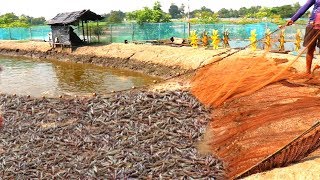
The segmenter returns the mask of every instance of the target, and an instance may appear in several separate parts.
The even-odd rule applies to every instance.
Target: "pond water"
[[[102,67],[89,64],[83,64],[68,62],[64,62],[52,60],[37,60],[31,59],[6,57],[0,56],[0,66],[2,67],[2,71],[0,71],[0,92],[5,93],[25,95],[29,95],[37,97],[44,96],[75,95],[84,95],[95,92],[99,94],[131,88],[133,86],[138,87],[144,85],[152,84],[154,80],[159,80],[161,79],[135,72],[111,68]]]

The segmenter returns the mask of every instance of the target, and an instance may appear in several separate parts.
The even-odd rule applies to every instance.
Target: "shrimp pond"
[[[23,58],[17,58],[2,56],[0,56],[0,66],[2,70],[0,72],[0,92],[3,93],[25,95],[29,95],[37,97],[42,96],[76,95],[84,95],[92,93],[102,94],[134,87],[138,87],[144,85],[152,84],[154,80],[159,80],[161,79],[140,73],[131,71],[117,69],[98,66],[90,64],[83,64],[71,62],[65,62],[54,60],[39,60]]]

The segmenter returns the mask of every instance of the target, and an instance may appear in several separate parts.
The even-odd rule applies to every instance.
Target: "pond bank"
[[[203,48],[196,49],[189,47],[176,47],[141,44],[126,44],[116,43],[108,45],[95,45],[79,47],[71,51],[67,49],[63,49],[59,48],[55,49],[51,48],[48,42],[24,41],[0,41],[0,55],[21,56],[35,58],[55,59],[63,61],[70,61],[80,63],[89,63],[109,67],[125,69],[131,70],[144,73],[150,75],[166,78],[176,75],[178,73],[183,73],[189,70],[198,68],[200,64],[204,64],[214,60],[213,56],[222,52],[225,51],[224,49],[212,51],[213,50],[207,50]]]

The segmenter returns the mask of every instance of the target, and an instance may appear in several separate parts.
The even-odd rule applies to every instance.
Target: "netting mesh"
[[[22,28],[0,28],[0,39],[3,40],[35,40],[48,40],[48,33],[51,32],[51,28],[48,26],[36,26],[38,27]]]
[[[314,120],[319,116],[319,107],[318,98],[313,97],[313,93],[314,89],[298,85],[293,83],[302,81],[312,83],[302,74],[291,71],[290,67],[298,58],[292,60],[283,66],[277,65],[270,59],[263,56],[253,57],[248,56],[240,58],[233,57],[199,70],[192,81],[191,92],[205,105],[213,108],[212,120],[208,125],[205,136],[199,146],[200,151],[217,155],[228,164],[228,176],[233,177],[251,167],[279,149],[288,143],[295,137],[312,125]]]
[[[141,25],[134,23],[113,24],[96,26],[95,24],[91,24],[87,30],[85,25],[84,30],[86,35],[88,32],[88,38],[90,42],[100,42],[105,43],[120,42],[124,42],[124,40],[128,40],[129,42],[138,41],[144,41],[168,39],[171,37],[188,38],[189,30],[188,24],[183,22],[176,22],[172,23],[145,23]],[[256,30],[257,38],[260,39],[264,37],[267,29],[274,31],[279,27],[275,24],[271,23],[258,23],[254,24],[237,25],[225,24],[190,24],[190,31],[196,30],[196,31],[200,40],[204,31],[208,32],[208,35],[211,36],[213,30],[219,30],[219,37],[222,38],[224,31],[228,30],[230,41],[230,47],[233,48],[243,47],[249,45],[250,43],[249,39],[251,30]],[[50,26],[36,26],[38,27],[22,28],[0,28],[0,40],[28,40],[32,39],[41,40],[48,40],[48,34],[51,30]],[[295,35],[298,29],[302,31],[302,38],[305,31],[305,26],[301,25],[295,25],[286,28],[285,36],[288,41],[285,46],[287,50],[294,50],[294,43]],[[273,34],[272,38],[274,41],[272,48],[277,48],[279,45],[278,39],[280,34]],[[82,27],[74,27],[76,33],[81,37],[83,33]],[[263,42],[259,42],[258,47],[263,49]]]

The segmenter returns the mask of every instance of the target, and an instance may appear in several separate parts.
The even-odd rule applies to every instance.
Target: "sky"
[[[140,9],[144,7],[152,7],[152,6],[156,0],[90,0],[92,1],[84,0],[0,0],[1,3],[0,8],[0,14],[11,12],[15,13],[17,15],[25,14],[34,17],[38,17],[43,16],[48,20],[52,18],[57,14],[63,12],[68,12],[77,11],[85,9],[89,9],[97,14],[101,14],[108,13],[112,10],[120,10],[124,12],[129,12]],[[294,4],[298,2],[302,5],[308,0],[158,0],[162,6],[162,9],[167,13],[169,8],[172,2],[178,6],[179,6],[183,3],[186,7],[185,12],[189,11],[188,10],[188,4],[191,11],[195,9],[200,9],[203,5],[213,10],[213,11],[217,11],[223,8],[230,9],[235,9],[237,10],[242,7],[260,6],[267,7],[272,7],[286,5],[290,5]]]

